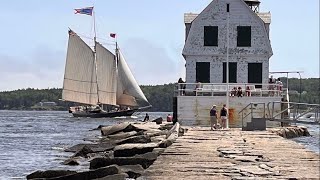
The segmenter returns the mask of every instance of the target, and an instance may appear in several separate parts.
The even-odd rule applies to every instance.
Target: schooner
[[[131,116],[134,112],[151,106],[138,84],[129,68],[121,51],[116,42],[116,46],[115,53],[113,53],[96,40],[96,34],[94,38],[94,47],[93,49],[81,39],[79,35],[70,29],[69,32],[69,36],[66,61],[63,85],[62,98],[65,101],[80,103],[82,106],[73,107],[68,110],[75,116],[73,117],[106,117]],[[87,14],[85,10],[82,14]],[[115,34],[109,35],[115,37]]]

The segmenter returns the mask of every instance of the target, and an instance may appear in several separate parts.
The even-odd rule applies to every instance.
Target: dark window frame
[[[196,62],[196,80],[197,82],[206,83],[210,83],[210,79],[211,79],[210,75],[211,67],[210,69],[211,63],[209,62]]]
[[[229,79],[229,83],[237,83],[238,69],[237,71],[238,65],[238,63],[236,62],[229,62]],[[223,62],[223,78],[222,83],[226,83],[226,62]],[[231,71],[230,70],[234,69],[232,68],[235,67],[234,71]],[[231,67],[232,65],[233,67]]]
[[[218,33],[219,31],[218,26],[204,26],[204,36],[203,34],[204,40],[203,39],[204,43],[204,46],[211,46],[218,47]]]
[[[237,47],[251,47],[252,34],[252,30],[251,26],[237,26]]]

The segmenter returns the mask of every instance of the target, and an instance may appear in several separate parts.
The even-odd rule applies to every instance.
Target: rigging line
[[[63,79],[79,82],[92,83],[97,83],[97,81],[88,81],[78,80],[66,78]]]

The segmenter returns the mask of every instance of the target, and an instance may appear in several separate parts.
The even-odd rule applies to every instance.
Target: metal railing
[[[258,118],[265,118],[266,112],[266,104],[263,102],[252,102],[250,103],[241,110],[240,110],[238,114],[240,114],[241,113],[242,127],[244,127],[244,119],[250,115],[251,115],[251,119],[252,119],[255,113],[263,113],[263,116]],[[258,105],[263,105],[263,112],[258,111]],[[248,114],[244,115],[244,113],[250,106],[250,110]],[[254,111],[255,110],[257,111]]]
[[[307,119],[311,120],[311,122],[319,123],[320,121],[320,105],[318,104],[299,103],[293,102],[286,102],[277,101],[273,102],[269,102],[267,105],[269,115],[271,120],[279,119],[286,120],[291,120],[293,123],[298,122],[304,123],[302,122]],[[275,113],[275,108],[276,104],[281,106],[281,111],[277,113]],[[311,116],[315,115],[314,116],[314,117]]]
[[[264,84],[242,83],[229,83],[228,94],[228,95],[232,97],[235,96],[243,97],[244,96],[253,96],[260,97],[264,96],[269,97],[281,97],[283,94],[284,90],[282,85],[276,84]],[[225,83],[177,83],[175,86],[174,92],[175,92],[174,96],[226,96],[227,94],[227,84]],[[237,93],[239,92],[239,88],[241,88],[241,93]]]

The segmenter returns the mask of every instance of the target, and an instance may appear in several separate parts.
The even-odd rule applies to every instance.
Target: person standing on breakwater
[[[210,116],[211,130],[217,129],[217,116],[216,105],[213,105],[210,111]]]
[[[226,104],[224,104],[223,107],[220,112],[220,116],[222,124],[222,129],[225,128],[226,128],[226,123],[228,111],[226,107]]]

